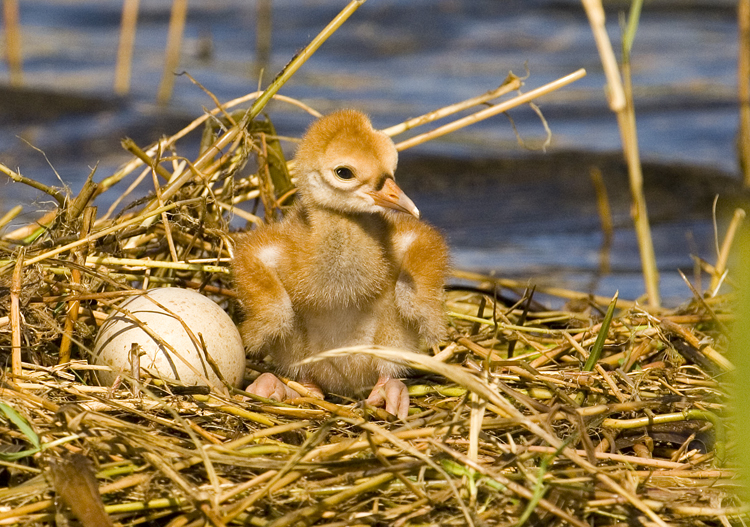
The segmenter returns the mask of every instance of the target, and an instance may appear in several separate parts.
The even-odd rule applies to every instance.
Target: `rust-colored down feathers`
[[[372,344],[418,351],[421,343],[429,345],[439,342],[445,327],[442,292],[448,261],[446,246],[439,232],[417,219],[419,211],[393,181],[398,155],[391,139],[372,128],[366,116],[353,110],[343,110],[319,119],[309,129],[297,151],[296,164],[299,200],[282,221],[258,229],[238,239],[233,266],[237,290],[246,316],[240,328],[247,351],[259,358],[268,354],[277,372],[297,381],[320,387],[325,392],[358,397],[374,387],[404,373],[402,368],[389,362],[357,354],[303,365],[298,362],[327,349]],[[395,403],[390,407],[403,417],[407,410]]]

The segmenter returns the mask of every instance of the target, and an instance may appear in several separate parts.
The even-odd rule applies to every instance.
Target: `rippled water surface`
[[[638,297],[643,291],[636,241],[629,218],[629,196],[624,168],[619,160],[619,135],[614,117],[607,108],[597,52],[582,7],[576,1],[419,0],[368,0],[281,91],[324,112],[341,107],[357,107],[370,113],[376,126],[384,127],[497,87],[510,71],[527,76],[525,91],[584,67],[589,75],[572,85],[537,101],[554,135],[546,153],[522,149],[507,118],[501,115],[402,154],[399,179],[427,218],[443,230],[452,244],[455,266],[611,295],[618,288],[624,297]],[[50,185],[59,181],[45,159],[26,142],[43,150],[63,181],[76,192],[94,164],[99,163],[97,177],[104,178],[127,158],[118,140],[127,135],[143,145],[164,133],[173,133],[213,104],[208,96],[185,77],[177,77],[171,103],[159,109],[154,102],[161,77],[170,1],[142,0],[133,68],[132,92],[126,99],[114,99],[112,92],[121,3],[117,0],[66,2],[22,1],[24,84],[32,90],[84,96],[83,110],[70,114],[70,102],[24,96],[13,104],[13,94],[0,94],[0,161]],[[634,48],[633,66],[638,124],[663,295],[674,300],[690,297],[675,269],[692,269],[691,253],[714,261],[711,203],[715,193],[731,196],[738,171],[735,152],[736,112],[736,25],[733,1],[667,3],[655,1],[646,5]],[[191,2],[180,66],[223,101],[254,91],[258,83],[255,55],[256,3],[238,0]],[[272,51],[263,85],[346,4],[335,0],[273,0]],[[600,276],[602,237],[589,171],[593,165],[602,170],[612,201],[616,230],[608,255],[610,273]],[[305,113],[276,102],[268,109],[280,135],[299,136],[311,119]],[[49,204],[28,188],[4,183],[0,195],[0,211],[19,201],[27,203],[24,223]],[[526,107],[510,113],[525,144],[538,147],[546,136],[538,117]],[[619,25],[616,5],[608,14],[608,26],[617,50]],[[8,79],[4,64],[0,78]]]

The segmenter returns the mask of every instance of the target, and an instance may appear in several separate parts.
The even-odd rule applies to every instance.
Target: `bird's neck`
[[[383,215],[375,213],[353,212],[344,212],[324,207],[304,204],[303,212],[308,219],[314,236],[321,238],[332,236],[339,237],[343,234],[349,234],[352,243],[358,245],[362,243],[362,237],[368,238],[379,245],[386,244],[387,234],[389,230],[389,222]]]
[[[303,207],[299,209],[301,221],[306,224],[306,238],[300,241],[300,250],[304,252],[304,270],[299,276],[301,289],[307,296],[315,299],[312,303],[316,309],[336,309],[369,303],[380,293],[396,271],[393,261],[393,252],[390,240],[390,227],[387,219],[378,214],[346,213],[320,207]]]

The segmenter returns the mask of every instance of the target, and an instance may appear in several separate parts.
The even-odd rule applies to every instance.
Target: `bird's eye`
[[[345,180],[349,180],[354,178],[354,173],[350,168],[346,167],[338,167],[333,171],[339,179]]]

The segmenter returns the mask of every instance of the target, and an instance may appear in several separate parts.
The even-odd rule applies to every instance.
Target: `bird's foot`
[[[310,397],[320,399],[325,399],[325,395],[320,387],[314,383],[310,382],[298,382],[300,383],[290,381],[290,385],[294,386],[294,388],[289,388],[300,394],[301,397]]]
[[[291,388],[277,377],[270,373],[263,373],[250,385],[246,388],[246,392],[281,402],[300,397],[302,396],[299,392]],[[312,383],[301,382],[300,385],[306,389],[309,395],[322,399],[324,398],[322,391],[318,386]]]
[[[385,410],[401,419],[407,418],[410,403],[407,386],[401,380],[385,377],[381,377],[375,385],[367,399],[367,403],[374,406],[381,406],[385,405]]]

